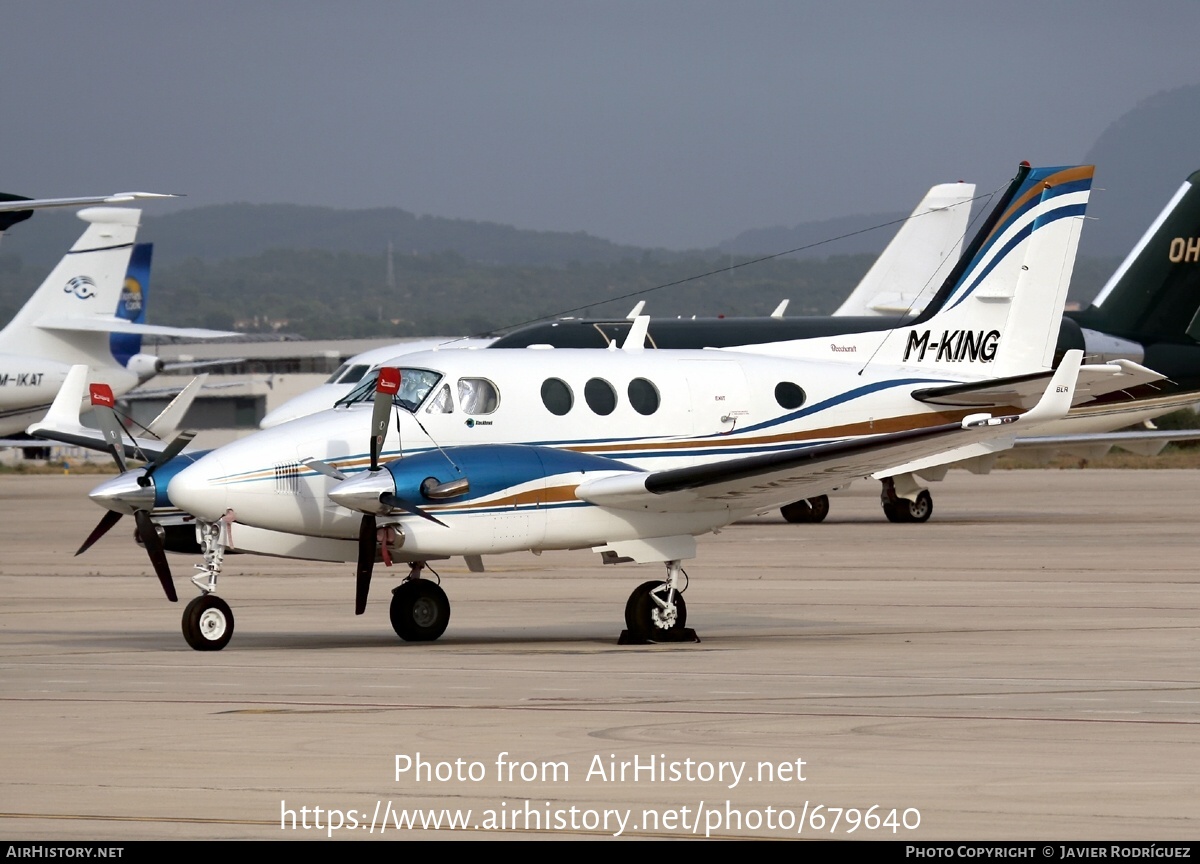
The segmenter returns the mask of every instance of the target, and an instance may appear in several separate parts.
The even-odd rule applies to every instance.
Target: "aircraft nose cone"
[[[193,515],[208,521],[215,521],[226,514],[228,497],[227,488],[219,479],[227,475],[224,465],[214,454],[207,454],[171,478],[168,493],[172,504]]]
[[[155,503],[155,488],[152,480],[145,478],[143,471],[128,471],[97,486],[89,494],[90,500],[111,511],[124,514],[131,514],[139,510],[152,510]]]
[[[329,496],[335,503],[352,510],[366,513],[383,514],[391,512],[391,508],[380,503],[380,496],[385,493],[395,493],[395,485],[392,475],[385,468],[372,472],[368,471],[340,483],[329,492]]]

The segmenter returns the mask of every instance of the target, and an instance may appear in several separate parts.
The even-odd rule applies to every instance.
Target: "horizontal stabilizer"
[[[177,194],[163,193],[127,192],[104,196],[96,196],[69,198],[35,199],[17,199],[0,201],[0,212],[26,211],[47,208],[129,203],[135,200],[181,197]]]
[[[221,338],[242,335],[233,331],[221,331],[198,328],[179,328],[162,325],[140,324],[113,316],[109,317],[54,319],[41,319],[34,326],[46,330],[90,332],[125,333],[147,336],[160,336],[199,339]]]
[[[1023,408],[1030,408],[1041,395],[1053,372],[1049,370],[1045,372],[914,390],[912,397],[927,404],[985,409],[1012,406]],[[1146,367],[1128,360],[1115,360],[1109,363],[1080,366],[1078,381],[1074,396],[1073,405],[1083,404],[1106,394],[1165,379],[1164,376]]]

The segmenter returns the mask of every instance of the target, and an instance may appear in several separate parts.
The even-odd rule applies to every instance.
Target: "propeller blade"
[[[126,471],[122,438],[122,428],[115,412],[115,400],[111,388],[106,384],[91,384],[89,388],[92,408],[109,449],[122,474]]]
[[[379,497],[380,502],[394,508],[419,516],[444,527],[448,527],[441,521],[412,504],[404,501],[393,494],[384,492]]]
[[[155,470],[180,453],[195,437],[196,433],[190,430],[185,430],[176,436],[146,470],[146,477],[152,476]]]
[[[123,514],[113,511],[106,511],[105,514],[75,554],[77,556],[86,551],[121,519]]]
[[[164,550],[155,525],[148,512],[144,510],[139,510],[134,513],[139,535],[148,553],[153,566],[168,599],[172,602],[177,602],[177,596]]]
[[[377,381],[372,418],[370,450],[370,471],[376,471],[379,467],[378,459],[389,428],[393,397],[398,393],[401,380],[400,371],[394,367],[381,367]]]
[[[363,516],[360,525],[355,606],[355,614],[360,615],[364,613],[367,601],[375,558],[376,544],[376,521],[373,515],[368,514]]]
[[[346,479],[346,475],[335,467],[327,463],[317,459],[311,457],[300,460],[300,464],[313,469],[319,473],[337,480],[341,481]]]

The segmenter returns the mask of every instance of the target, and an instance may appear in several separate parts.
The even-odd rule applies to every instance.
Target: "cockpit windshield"
[[[400,368],[400,387],[393,399],[393,404],[403,408],[411,413],[415,412],[441,379],[442,374],[430,370],[407,368]],[[373,401],[378,377],[378,370],[374,370],[346,396],[336,402],[335,407],[358,404]]]

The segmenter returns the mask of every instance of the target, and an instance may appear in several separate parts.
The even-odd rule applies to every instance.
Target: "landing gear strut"
[[[640,585],[631,594],[625,607],[625,620],[627,629],[622,632],[618,644],[642,644],[662,642],[700,641],[694,630],[685,627],[687,614],[685,601],[679,586],[683,572],[678,560],[666,562],[667,572],[667,581],[649,581]]]

